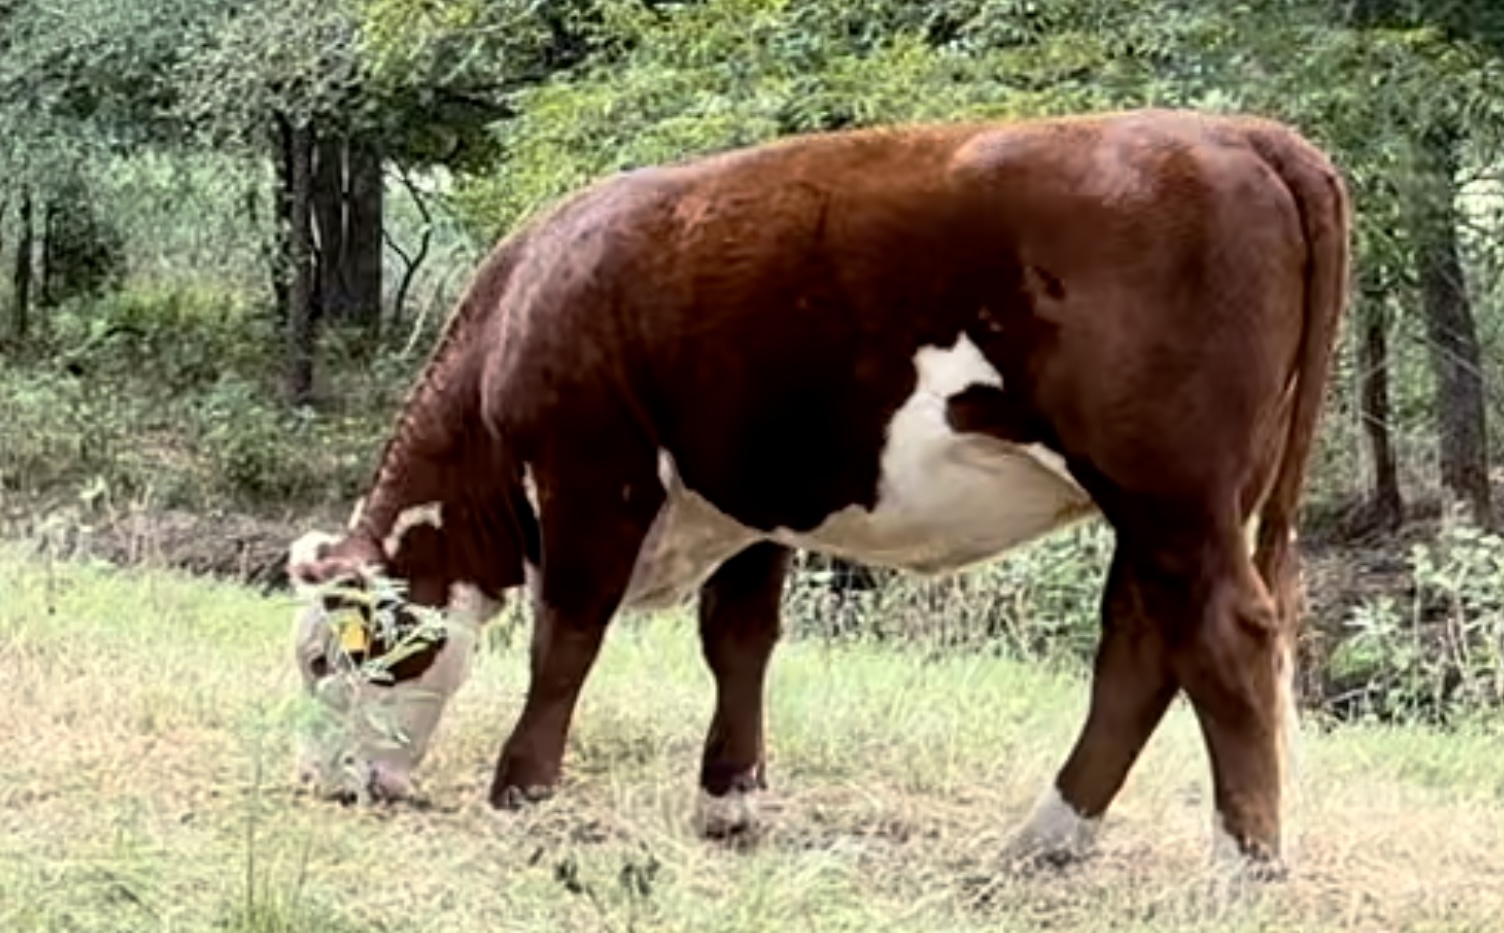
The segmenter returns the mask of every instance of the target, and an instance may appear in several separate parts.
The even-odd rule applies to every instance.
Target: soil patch
[[[201,576],[232,581],[267,591],[288,589],[285,563],[289,544],[302,533],[315,528],[338,529],[343,519],[325,511],[297,516],[278,517],[222,511],[200,513],[174,509],[118,512],[103,511],[72,503],[32,502],[23,504],[9,503],[0,512],[0,537],[30,542],[38,551],[58,560],[100,560],[119,566],[144,566],[170,568]]]

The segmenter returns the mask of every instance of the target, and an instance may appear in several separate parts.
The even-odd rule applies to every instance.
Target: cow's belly
[[[946,416],[950,399],[973,385],[1003,386],[1002,377],[965,336],[948,348],[925,346],[915,353],[916,384],[913,394],[893,413],[879,458],[878,500],[871,509],[854,504],[833,513],[813,530],[759,532],[740,524],[683,484],[668,454],[660,455],[660,476],[668,497],[642,546],[624,604],[644,608],[674,604],[696,590],[724,560],[761,539],[866,563],[926,574],[950,572],[990,558],[1095,512],[1094,503],[1050,450],[1037,445],[1020,445],[987,435],[955,432]]]
[[[725,560],[765,536],[742,525],[684,486],[667,455],[660,455],[660,474],[667,492],[665,502],[642,544],[623,602],[626,608],[645,609],[667,608],[692,595]]]
[[[1036,446],[1019,446],[981,436],[952,436],[928,447],[906,472],[884,475],[877,508],[847,507],[808,533],[776,532],[773,537],[782,543],[862,562],[924,574],[948,573],[991,558],[1095,512],[1094,504],[1050,451]]]
[[[1095,512],[1094,504],[1049,451],[975,436],[952,436],[952,440],[929,447],[923,469],[884,478],[877,507],[848,506],[809,532],[778,530],[766,533],[747,528],[683,485],[670,466],[664,470],[668,499],[643,543],[623,605],[639,609],[664,608],[692,596],[722,562],[761,539],[858,561],[927,575],[951,572],[991,558]]]

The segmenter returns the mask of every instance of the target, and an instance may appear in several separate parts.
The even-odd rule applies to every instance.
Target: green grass
[[[180,577],[44,562],[0,546],[0,866],[0,931],[582,931],[1197,930],[1494,930],[1504,903],[1504,744],[1490,731],[1435,732],[1367,727],[1304,736],[1291,881],[1240,899],[1218,895],[1209,866],[1209,780],[1199,736],[1187,710],[1178,706],[1152,743],[1109,817],[1099,857],[1068,872],[1016,879],[1000,872],[993,856],[1060,762],[1084,711],[1085,681],[993,659],[920,660],[891,648],[784,644],[771,679],[771,832],[749,852],[699,841],[689,823],[698,751],[712,695],[686,615],[624,620],[614,629],[578,712],[561,793],[522,814],[493,814],[482,802],[495,752],[511,723],[525,682],[522,650],[487,653],[452,708],[420,777],[427,806],[358,810],[313,801],[292,787],[292,727],[300,712],[289,654],[290,602]]]

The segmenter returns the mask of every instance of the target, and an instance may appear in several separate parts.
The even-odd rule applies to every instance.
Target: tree
[[[565,0],[557,3],[381,0],[294,0],[288,3],[265,0],[220,1],[219,13],[201,20],[182,69],[179,112],[211,145],[270,149],[276,169],[279,225],[278,281],[292,282],[305,255],[312,266],[310,288],[280,289],[281,315],[300,339],[312,340],[316,331],[302,322],[357,322],[373,333],[380,323],[383,164],[395,162],[402,171],[438,165],[460,172],[491,164],[499,152],[490,125],[511,115],[510,91],[573,64],[595,49],[593,3]],[[289,395],[303,397],[302,375],[290,375]],[[294,351],[289,373],[302,374],[302,351]]]
[[[1475,79],[1499,78],[1504,51],[1504,9],[1496,4],[1448,2],[1421,5],[1407,0],[1361,0],[1350,8],[1353,22],[1373,31],[1401,29],[1420,35],[1422,42],[1448,51],[1459,42],[1475,44],[1483,53],[1464,58],[1475,66],[1474,81],[1449,82],[1465,92],[1460,95],[1437,95],[1434,84],[1400,120],[1414,156],[1413,179],[1404,201],[1435,380],[1439,459],[1443,486],[1467,504],[1475,522],[1493,523],[1489,466],[1483,361],[1475,318],[1458,245],[1460,218],[1458,207],[1462,151],[1470,133],[1479,129],[1496,141],[1503,107],[1497,99],[1497,83],[1478,85]],[[1491,155],[1501,154],[1496,144]]]

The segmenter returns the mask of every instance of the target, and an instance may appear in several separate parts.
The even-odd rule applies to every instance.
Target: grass
[[[0,861],[0,931],[518,931],[675,931],[1286,930],[1485,931],[1504,911],[1504,743],[1483,727],[1447,733],[1367,726],[1304,736],[1292,881],[1239,899],[1219,895],[1209,868],[1209,777],[1194,720],[1179,706],[1156,736],[1109,817],[1099,857],[1068,872],[1017,879],[1000,873],[992,856],[1060,763],[1085,709],[1084,680],[993,659],[921,660],[887,648],[795,642],[781,647],[771,682],[771,832],[749,852],[700,842],[688,823],[699,744],[711,691],[686,615],[624,620],[614,629],[576,717],[565,786],[554,800],[520,814],[495,814],[481,804],[495,751],[514,717],[525,681],[521,648],[487,653],[454,704],[421,775],[427,806],[358,810],[312,801],[292,788],[292,729],[301,711],[289,657],[289,602],[167,574],[44,562],[8,545],[0,548]]]

